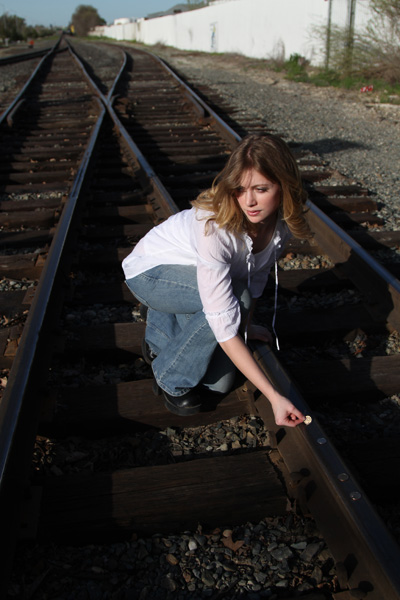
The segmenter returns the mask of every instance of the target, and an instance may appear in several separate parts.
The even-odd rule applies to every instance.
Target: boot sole
[[[180,408],[175,406],[172,402],[170,402],[168,398],[167,399],[163,393],[165,407],[171,412],[177,415],[182,416],[188,416],[196,414],[200,412],[201,406],[201,404],[191,407]]]
[[[152,387],[153,394],[156,396],[162,395],[164,399],[164,406],[171,412],[177,415],[182,416],[188,416],[196,414],[200,411],[201,407],[201,403],[192,407],[186,407],[180,408],[175,406],[169,399],[163,391],[158,385],[154,377]]]

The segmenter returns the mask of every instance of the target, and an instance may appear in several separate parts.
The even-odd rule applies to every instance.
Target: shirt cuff
[[[223,342],[235,337],[238,333],[241,321],[241,315],[238,303],[235,307],[226,311],[219,313],[205,313],[206,318],[218,342]]]

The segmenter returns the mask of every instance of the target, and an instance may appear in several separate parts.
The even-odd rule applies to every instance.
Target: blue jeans
[[[186,393],[200,383],[214,391],[225,393],[232,387],[236,372],[236,368],[219,345],[205,317],[198,289],[196,267],[179,265],[160,265],[126,281],[129,288],[137,299],[148,308],[145,338],[150,349],[156,356],[152,363],[153,372],[158,385],[169,394],[177,397]],[[232,281],[233,290],[240,303],[242,320],[247,317],[251,304],[251,297],[244,281]]]

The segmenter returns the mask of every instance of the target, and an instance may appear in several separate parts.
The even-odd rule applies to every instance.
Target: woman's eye
[[[267,192],[267,188],[263,188],[265,187],[261,188],[257,188],[257,190],[259,193],[263,193]]]

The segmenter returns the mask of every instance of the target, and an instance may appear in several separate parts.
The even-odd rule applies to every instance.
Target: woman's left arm
[[[270,382],[254,359],[250,351],[239,334],[224,342],[219,342],[222,348],[242,374],[256,386],[266,397],[270,402],[274,413],[276,424],[294,427],[304,421],[305,417],[294,405],[290,400],[279,393]]]

